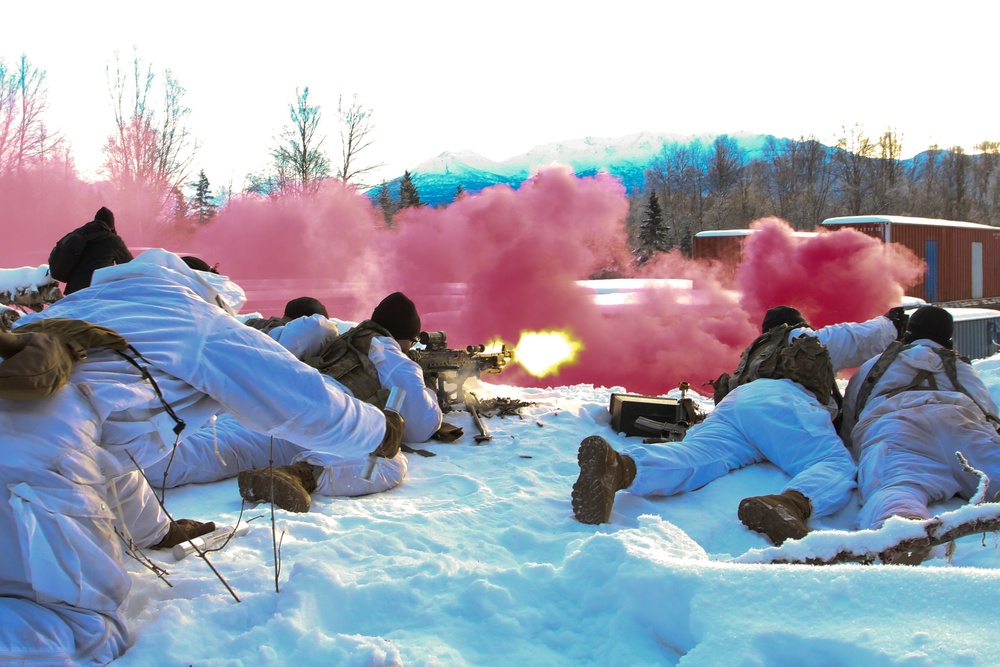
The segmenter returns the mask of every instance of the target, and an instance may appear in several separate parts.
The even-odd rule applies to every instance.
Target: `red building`
[[[887,243],[891,242],[905,246],[926,264],[923,281],[908,289],[909,295],[921,298],[928,302],[943,302],[1000,297],[1000,228],[975,223],[900,216],[851,216],[826,219],[821,225],[830,230],[852,228]]]
[[[742,251],[746,238],[758,230],[748,229],[730,229],[698,232],[693,238],[692,249],[692,258],[698,260],[715,260],[734,267],[739,263],[742,257]],[[815,232],[794,232],[794,236],[804,238],[817,236]]]

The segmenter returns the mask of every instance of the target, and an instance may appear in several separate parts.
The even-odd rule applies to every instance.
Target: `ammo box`
[[[611,416],[611,424],[614,431],[629,436],[649,436],[658,434],[658,429],[652,428],[643,428],[635,423],[637,419],[642,418],[655,422],[676,424],[683,419],[683,409],[677,399],[629,394],[611,394],[609,409]]]

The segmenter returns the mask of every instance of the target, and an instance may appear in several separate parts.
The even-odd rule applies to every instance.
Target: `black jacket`
[[[79,228],[87,239],[87,244],[64,289],[64,294],[69,294],[89,286],[91,282],[93,273],[96,269],[128,262],[134,258],[114,229],[105,222],[100,220],[93,220]]]

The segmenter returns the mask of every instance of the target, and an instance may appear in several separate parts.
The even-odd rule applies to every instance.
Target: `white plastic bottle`
[[[245,535],[249,529],[249,524],[243,523],[234,531],[232,526],[224,526],[204,535],[183,542],[173,547],[172,552],[176,560],[180,560],[196,552],[196,547],[203,552],[214,549],[225,543],[230,536],[237,537]]]

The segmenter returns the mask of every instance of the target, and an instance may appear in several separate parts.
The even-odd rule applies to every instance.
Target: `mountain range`
[[[590,137],[542,145],[501,162],[491,160],[471,151],[445,152],[422,163],[409,172],[423,203],[432,206],[453,202],[458,186],[468,193],[474,193],[493,185],[502,184],[517,187],[541,167],[553,165],[569,165],[578,176],[591,176],[603,170],[620,179],[629,193],[642,188],[645,172],[665,148],[669,151],[681,146],[699,143],[706,146],[712,144],[720,134],[687,135],[641,132],[617,138]],[[745,133],[728,134],[751,160],[759,156],[769,136]],[[402,175],[389,182],[388,187],[394,195],[398,192]],[[369,196],[376,198],[380,187],[368,191]]]

